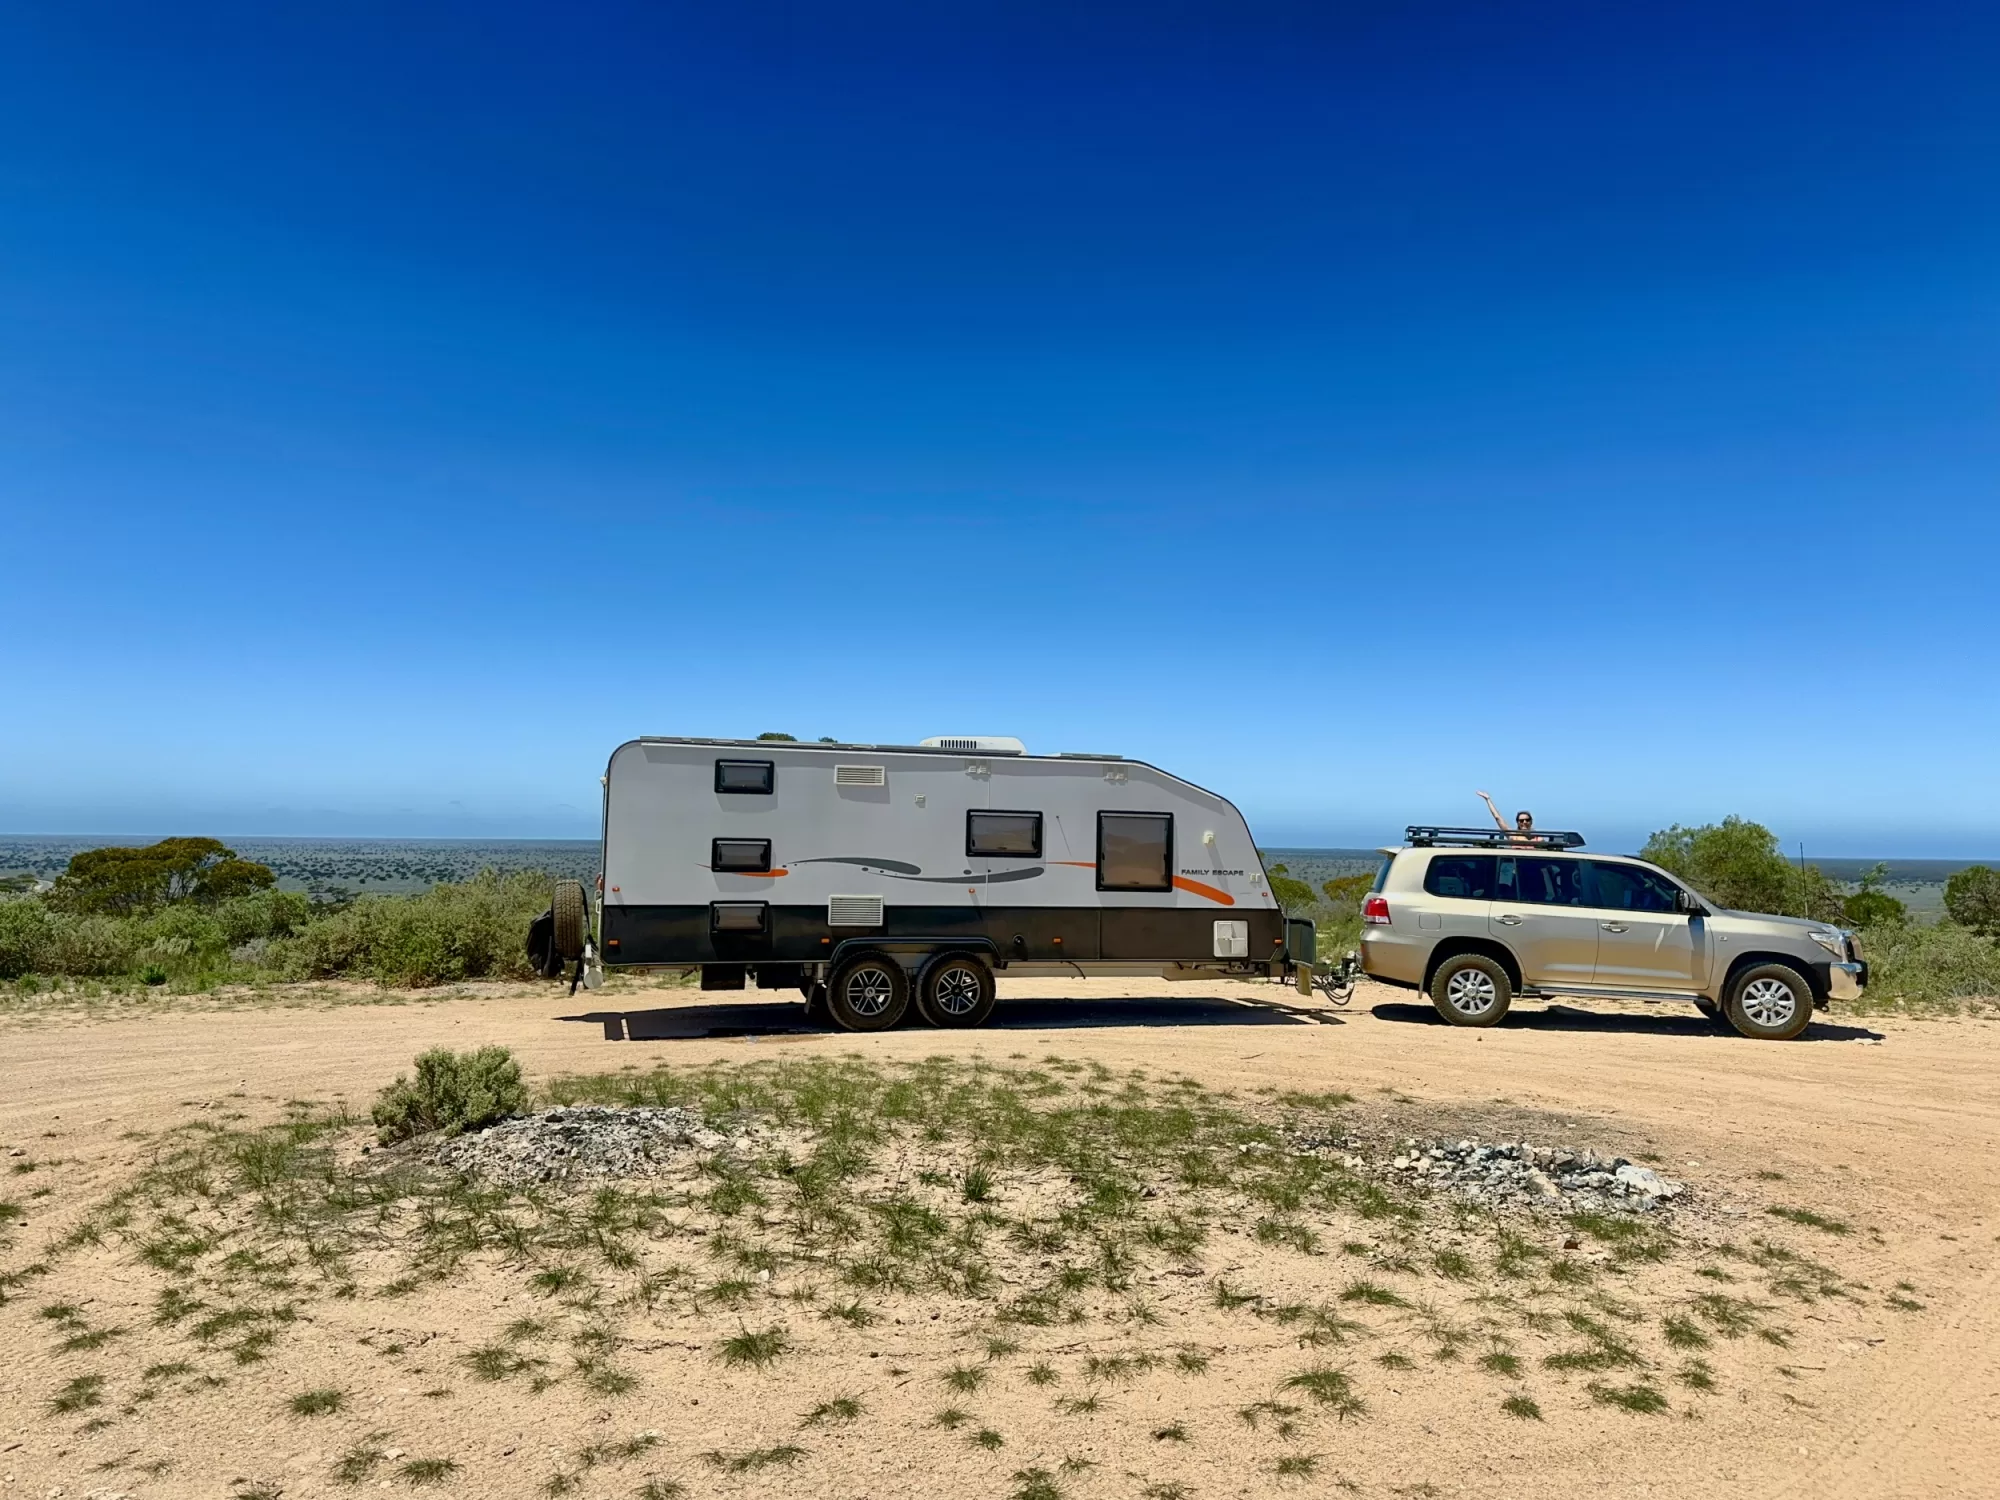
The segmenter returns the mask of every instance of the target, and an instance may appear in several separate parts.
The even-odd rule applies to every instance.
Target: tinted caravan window
[[[1424,890],[1434,896],[1476,900],[1494,900],[1498,857],[1494,855],[1434,857],[1425,872]]]
[[[771,868],[771,841],[762,839],[717,839],[712,842],[711,869],[720,872],[768,872]]]
[[[767,931],[768,917],[767,902],[719,902],[712,904],[712,931],[716,933],[761,934]]]
[[[719,793],[772,794],[774,786],[774,763],[768,761],[718,760],[715,764],[715,790]]]
[[[1098,816],[1098,888],[1102,890],[1167,891],[1172,889],[1172,815],[1102,812]]]
[[[1042,813],[1027,812],[982,810],[967,812],[967,850],[968,855],[1027,857],[1040,857],[1042,850]]]

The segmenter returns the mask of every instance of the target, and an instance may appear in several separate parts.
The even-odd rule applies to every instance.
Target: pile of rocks
[[[1426,1145],[1410,1138],[1392,1155],[1373,1159],[1350,1152],[1343,1161],[1352,1170],[1374,1170],[1400,1180],[1453,1193],[1486,1206],[1571,1213],[1580,1211],[1651,1212],[1686,1198],[1687,1186],[1622,1157],[1603,1157],[1587,1151],[1525,1143],[1442,1142]],[[1351,1148],[1359,1143],[1350,1138],[1340,1144]]]
[[[678,1107],[586,1108],[555,1108],[542,1113],[509,1119],[482,1131],[443,1141],[434,1148],[434,1159],[443,1166],[507,1186],[576,1185],[653,1176],[684,1163],[692,1153],[716,1150],[732,1139],[715,1130],[694,1113]]]

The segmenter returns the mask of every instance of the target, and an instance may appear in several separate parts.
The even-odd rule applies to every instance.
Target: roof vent
[[[1026,755],[1026,747],[1019,738],[1004,736],[971,736],[967,737],[929,737],[920,742],[922,747],[970,753]]]
[[[884,767],[863,765],[836,765],[835,770],[835,786],[881,787],[886,785],[886,772]]]
[[[827,922],[830,927],[852,927],[875,928],[884,924],[884,898],[880,895],[834,895],[829,897]]]

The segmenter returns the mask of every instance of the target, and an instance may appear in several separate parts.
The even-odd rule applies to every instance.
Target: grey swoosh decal
[[[881,870],[885,872],[914,876],[921,875],[921,866],[894,860],[869,857],[817,857],[808,859],[787,861],[788,866],[793,866],[814,863],[837,863]]]
[[[922,883],[946,883],[968,885],[1015,882],[1041,876],[1045,871],[1039,867],[1007,871],[987,875],[965,875],[950,877],[897,876]]]
[[[937,883],[967,885],[1010,883],[1039,877],[1046,872],[1040,866],[999,872],[988,875],[924,876],[919,866],[905,862],[880,858],[847,856],[843,857],[817,857],[787,861],[788,867],[817,863],[836,863],[855,866],[922,883]]]

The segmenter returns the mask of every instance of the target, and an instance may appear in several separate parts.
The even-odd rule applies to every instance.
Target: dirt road
[[[1717,1030],[1699,1016],[1643,1007],[1524,1011],[1492,1032],[1449,1029],[1405,994],[1367,987],[1341,1012],[1272,986],[1004,981],[996,1026],[963,1036],[913,1028],[871,1038],[802,1032],[795,1001],[618,988],[570,999],[557,989],[517,990],[423,1004],[34,1021],[0,1030],[0,1149],[58,1165],[0,1180],[0,1196],[26,1201],[30,1223],[18,1236],[47,1234],[129,1177],[140,1149],[120,1133],[155,1130],[231,1100],[260,1117],[285,1099],[345,1097],[358,1107],[422,1048],[505,1043],[535,1075],[823,1050],[886,1058],[1057,1053],[1118,1068],[1178,1069],[1215,1088],[1345,1089],[1372,1110],[1474,1120],[1533,1114],[1574,1126],[1576,1138],[1663,1158],[1664,1169],[1759,1216],[1758,1189],[1854,1226],[1853,1251],[1911,1285],[1924,1311],[1846,1331],[1823,1368],[1798,1369],[1781,1417],[1706,1422],[1621,1419],[1613,1440],[1579,1445],[1521,1426],[1471,1452],[1447,1430],[1413,1435],[1439,1448],[1426,1480],[1438,1493],[1536,1495],[1972,1496],[2000,1491],[2000,1027],[1971,1019],[1819,1024],[1795,1044],[1754,1044]],[[41,1434],[43,1386],[15,1369],[0,1377],[0,1495],[94,1492]],[[101,1488],[101,1494],[227,1494],[165,1480]]]

